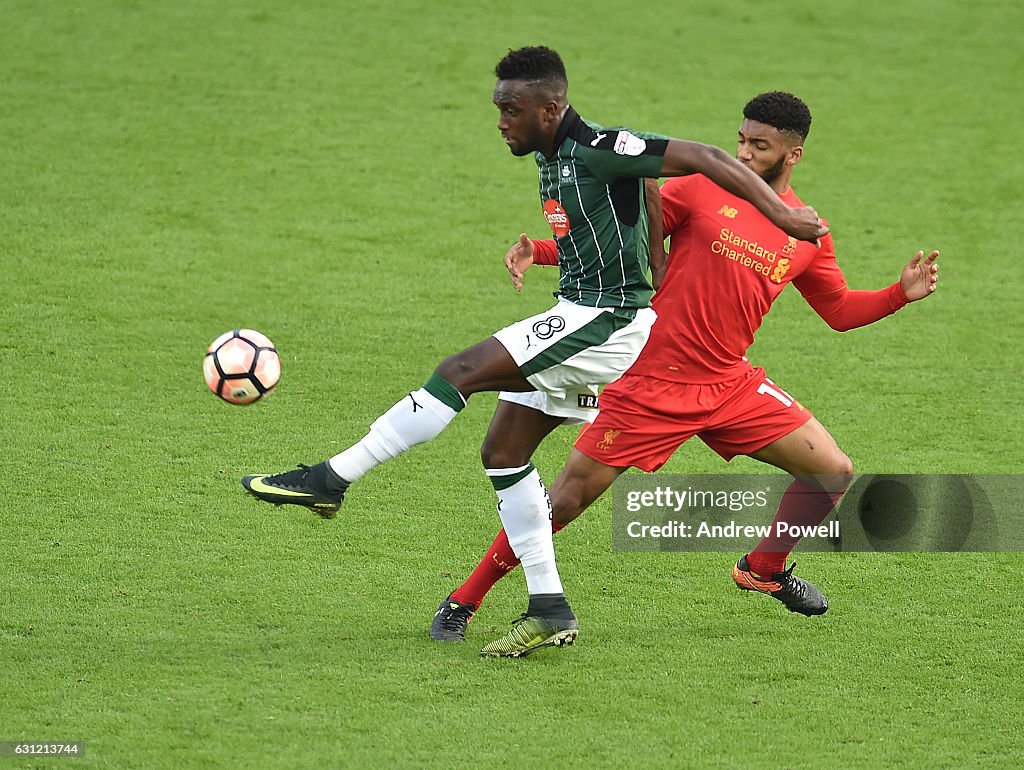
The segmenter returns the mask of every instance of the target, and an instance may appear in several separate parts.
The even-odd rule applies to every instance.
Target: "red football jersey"
[[[719,187],[701,174],[669,179],[661,188],[665,235],[671,238],[667,273],[652,302],[659,315],[646,347],[629,372],[684,383],[706,383],[726,380],[751,370],[745,354],[765,316],[781,290],[791,281],[806,298],[846,291],[846,280],[836,261],[831,235],[823,236],[817,245],[794,239],[769,221],[751,204]],[[791,208],[804,205],[790,188],[781,197]]]

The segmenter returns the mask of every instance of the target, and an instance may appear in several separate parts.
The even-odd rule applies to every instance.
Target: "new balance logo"
[[[733,219],[737,216],[738,210],[734,208],[727,205],[723,205],[716,213],[723,215],[728,218]]]
[[[592,147],[596,147],[599,142],[608,135],[605,133],[597,133],[596,138],[591,141],[590,144]]]

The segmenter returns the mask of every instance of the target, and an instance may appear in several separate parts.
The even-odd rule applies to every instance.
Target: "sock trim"
[[[484,469],[496,492],[497,491],[502,491],[509,488],[528,476],[536,469],[532,462],[521,468],[511,469]]]
[[[448,381],[435,371],[423,387],[424,390],[429,393],[450,408],[459,413],[466,406],[466,400],[458,390]]]

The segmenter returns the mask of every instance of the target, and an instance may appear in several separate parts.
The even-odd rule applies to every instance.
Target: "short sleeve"
[[[596,129],[596,137],[589,146],[579,145],[578,151],[591,172],[599,181],[608,184],[622,178],[656,178],[660,176],[668,140],[661,135],[630,131],[626,129]]]
[[[701,178],[697,175],[670,178],[660,188],[663,217],[664,234],[667,238],[689,220],[691,211],[697,200]]]

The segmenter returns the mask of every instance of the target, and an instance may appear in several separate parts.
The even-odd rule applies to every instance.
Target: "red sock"
[[[485,596],[496,583],[521,563],[510,546],[503,528],[495,538],[486,554],[465,582],[451,594],[451,598],[456,602],[473,604],[478,610]],[[554,534],[565,527],[552,521],[552,530]]]
[[[772,522],[771,535],[761,540],[746,558],[752,571],[758,575],[765,578],[784,571],[786,559],[801,538],[790,534],[776,535],[778,522],[783,522],[791,526],[817,526],[829,515],[846,490],[830,493],[819,488],[803,484],[795,478],[782,497],[778,511]]]

